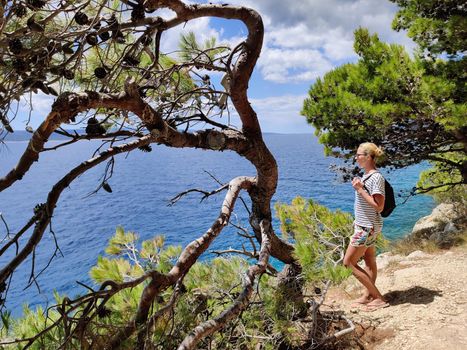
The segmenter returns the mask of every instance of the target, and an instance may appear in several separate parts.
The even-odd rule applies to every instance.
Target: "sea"
[[[146,153],[138,150],[116,156],[112,177],[108,180],[112,193],[97,189],[107,166],[102,164],[79,177],[63,192],[53,216],[52,222],[35,250],[34,274],[49,265],[28,288],[33,265],[31,256],[15,271],[7,294],[6,307],[16,317],[20,316],[24,305],[45,307],[54,303],[53,291],[73,297],[85,291],[78,281],[94,287],[89,276],[89,270],[97,261],[98,256],[105,254],[104,249],[119,225],[127,231],[136,232],[142,240],[163,234],[167,245],[184,246],[204,233],[218,216],[225,191],[201,201],[200,193],[189,193],[170,207],[170,199],[183,191],[194,188],[211,191],[239,175],[255,176],[255,169],[249,162],[231,151],[210,151],[195,149],[174,149],[154,144],[152,152]],[[342,182],[330,168],[338,160],[324,155],[323,148],[313,134],[264,134],[265,141],[277,160],[279,171],[279,183],[272,202],[289,203],[296,196],[310,198],[332,209],[353,212],[354,191],[350,184]],[[44,152],[23,179],[0,193],[0,238],[4,244],[7,233],[14,234],[32,217],[34,205],[45,202],[51,187],[71,169],[92,156],[101,143],[97,141],[82,141],[72,145]],[[421,217],[429,214],[435,205],[432,197],[425,195],[395,198],[399,204],[391,216],[384,220],[383,234],[391,241],[408,235],[416,221]],[[402,169],[383,172],[397,193],[407,193],[416,184],[420,171],[427,168],[429,164],[420,164]],[[27,141],[8,141],[0,145],[0,176],[4,176],[17,162],[27,145]],[[201,259],[214,258],[212,251],[248,247],[249,242],[239,236],[235,227],[227,227]],[[248,214],[242,201],[237,201],[232,222],[248,229]],[[0,269],[16,254],[14,245],[0,259]],[[48,147],[58,146],[63,141],[56,140],[47,142]],[[280,235],[279,223],[276,218],[273,223],[276,233]],[[247,194],[243,192],[242,197],[247,207],[249,202]],[[29,232],[20,242],[20,247],[28,239]]]

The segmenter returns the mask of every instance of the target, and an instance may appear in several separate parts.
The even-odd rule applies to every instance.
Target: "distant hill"
[[[10,133],[5,137],[5,141],[29,141],[31,137],[32,134],[26,131],[22,130],[15,130],[14,133]],[[63,140],[67,139],[66,137],[59,134],[54,133],[50,136],[49,140]],[[286,135],[288,134],[269,132],[264,132],[263,135]],[[71,133],[75,131],[80,134],[84,134],[84,127],[83,129],[71,130],[66,130]],[[308,135],[308,133],[304,133],[302,134],[307,134]],[[299,135],[303,135],[301,134],[296,134]],[[309,135],[313,135],[314,134],[309,134]]]

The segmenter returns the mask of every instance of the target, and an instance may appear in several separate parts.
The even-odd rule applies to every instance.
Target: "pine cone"
[[[12,65],[15,70],[17,73],[21,73],[27,71],[29,67],[28,66],[26,62],[22,59],[17,59],[13,61]]]
[[[105,134],[106,130],[99,122],[95,117],[92,117],[88,119],[86,128],[85,129],[86,133],[89,135],[100,135]]]
[[[65,54],[71,55],[75,53],[75,51],[73,49],[73,43],[69,43],[71,44],[65,44],[61,47],[61,51]]]
[[[69,80],[73,80],[74,79],[74,75],[73,71],[69,69],[65,69],[64,71],[63,69],[62,76],[66,78],[65,79]]]
[[[37,32],[41,33],[45,30],[44,26],[36,22],[35,21],[34,15],[27,20],[27,27],[33,32]]]
[[[92,33],[86,36],[86,41],[89,45],[93,46],[97,45],[98,42],[97,35]]]
[[[105,307],[99,307],[97,311],[97,314],[99,318],[103,318],[108,317],[111,315],[112,311],[109,309]]]
[[[10,40],[8,43],[9,49],[11,52],[12,53],[16,55],[20,54],[23,48],[23,47],[22,43],[20,39],[15,38],[15,39]]]
[[[89,20],[87,15],[85,13],[81,12],[77,12],[75,15],[74,19],[78,25],[84,25],[88,24]]]
[[[131,12],[131,20],[134,21],[140,20],[145,18],[145,13],[144,6],[140,4],[134,6]]]
[[[24,79],[21,84],[24,89],[26,89],[33,85],[35,82],[35,78],[33,77],[29,77],[25,79]]]
[[[40,9],[42,8],[46,5],[47,1],[45,0],[27,0],[27,4],[34,9]]]
[[[107,182],[103,182],[102,187],[106,192],[111,193],[112,193],[112,190],[110,186]]]
[[[58,75],[62,75],[62,67],[58,66],[51,66],[49,70],[51,74]]]
[[[103,33],[99,34],[99,38],[100,37],[102,41],[105,41],[109,39],[110,37],[110,36],[109,32],[101,32]]]
[[[138,149],[146,153],[150,152],[152,151],[152,147],[149,145],[146,145],[138,147]]]
[[[107,75],[107,70],[103,67],[98,67],[94,70],[94,74],[98,79],[102,79],[106,77]]]

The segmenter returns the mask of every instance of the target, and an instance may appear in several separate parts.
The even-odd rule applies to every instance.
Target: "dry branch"
[[[247,190],[255,184],[255,179],[250,177],[238,177],[230,181],[228,190],[222,205],[220,214],[209,230],[202,236],[187,245],[178,259],[174,267],[166,275],[162,275],[152,279],[143,291],[135,318],[120,331],[111,341],[110,349],[117,349],[121,346],[122,342],[132,335],[135,331],[147,321],[150,308],[156,297],[164,290],[169,287],[174,285],[181,277],[185,275],[197,260],[201,254],[207,250],[212,242],[220,233],[227,224],[234,208],[235,202],[241,190],[243,189]],[[145,335],[143,331],[139,335],[139,344],[143,344]]]
[[[49,223],[59,198],[63,190],[71,184],[78,176],[109,158],[117,154],[130,151],[136,148],[151,142],[151,136],[147,135],[139,139],[123,145],[117,146],[103,152],[99,155],[82,163],[73,169],[58,182],[53,187],[49,193],[45,205],[41,207],[40,211],[38,215],[34,230],[28,241],[18,254],[8,263],[4,266],[0,272],[0,283],[4,283],[20,263],[24,261],[27,257],[39,243],[41,239],[45,229]]]
[[[222,328],[230,321],[239,315],[242,311],[246,309],[249,304],[250,297],[253,292],[254,283],[257,276],[265,272],[270,254],[270,242],[269,237],[271,230],[270,222],[264,220],[260,223],[262,234],[262,240],[258,263],[254,265],[250,266],[244,277],[243,284],[243,290],[230,308],[221,313],[218,317],[198,325],[183,341],[178,348],[178,350],[190,350],[194,349],[200,340]]]
[[[113,41],[117,41],[117,34],[144,34],[124,46],[121,57],[112,61],[109,57],[110,49],[97,51],[97,58],[106,74],[105,79],[89,85],[94,89],[100,85],[100,91],[64,92],[59,95],[49,114],[33,134],[26,150],[20,157],[16,166],[0,179],[0,192],[22,178],[39,158],[41,152],[67,146],[81,139],[105,139],[111,137],[110,148],[72,170],[52,188],[45,203],[34,217],[35,227],[30,239],[18,253],[0,272],[0,283],[6,281],[16,268],[38,245],[51,218],[61,193],[76,177],[116,154],[133,150],[139,146],[154,143],[183,148],[187,147],[218,151],[231,150],[252,163],[256,169],[256,177],[237,177],[230,182],[218,217],[207,232],[186,246],[173,268],[166,275],[153,270],[133,281],[122,283],[108,281],[97,291],[69,302],[67,311],[63,305],[61,316],[66,335],[61,346],[65,349],[73,336],[80,336],[96,313],[93,308],[100,299],[102,307],[112,295],[123,289],[146,283],[134,318],[114,335],[108,346],[113,349],[120,347],[123,341],[137,333],[137,347],[143,347],[147,336],[158,315],[173,309],[178,293],[174,292],[170,301],[159,313],[149,317],[154,302],[161,292],[178,284],[228,223],[241,190],[247,190],[252,202],[249,220],[256,239],[261,245],[259,255],[253,252],[259,263],[248,267],[243,284],[243,291],[230,308],[214,319],[198,326],[181,344],[181,348],[194,348],[202,338],[220,329],[247,308],[257,277],[266,271],[270,254],[287,264],[294,263],[293,246],[276,236],[272,227],[271,199],[276,190],[278,177],[277,163],[263,140],[258,119],[247,98],[248,83],[261,50],[264,32],[261,16],[252,9],[221,4],[186,4],[179,0],[145,0],[143,6],[144,18],[122,17],[120,23],[108,18],[106,2],[98,2],[92,16],[87,24],[74,31],[69,30],[70,23],[53,34],[59,48],[50,48],[47,61],[42,65],[50,70],[38,73],[54,74],[48,67],[51,57],[70,43],[76,43],[72,51],[57,68],[73,75],[74,71],[81,73],[91,46],[86,44],[89,34],[97,36],[111,33]],[[190,61],[164,69],[160,49],[161,36],[164,31],[200,17],[213,17],[241,20],[248,29],[247,38],[228,53],[212,61],[207,50],[201,51]],[[122,130],[127,126],[123,121],[118,132],[109,134],[103,132],[81,136],[72,136],[70,141],[47,149],[45,144],[52,133],[58,131],[64,123],[74,122],[79,115],[88,113],[87,118],[93,109],[109,116],[119,112],[121,119],[136,121],[137,127],[131,126],[133,131]],[[226,73],[224,91],[217,91],[211,86],[205,88],[194,85],[187,91],[181,88],[180,75],[193,73],[194,68],[204,68]],[[224,106],[217,115],[212,111],[220,95],[224,100],[229,96],[242,122],[240,131],[216,122],[212,118],[222,116]],[[84,9],[89,3],[64,2],[52,9],[56,4],[47,3],[49,14],[38,23],[44,26],[60,13],[70,16],[80,9]],[[26,74],[15,73],[17,79],[12,85],[12,92],[4,100],[15,98],[34,88],[25,84]],[[128,63],[128,56],[149,52],[153,62],[149,67],[143,68]],[[168,20],[145,15],[161,8],[169,8],[176,14]],[[145,128],[149,134],[125,145],[113,146],[117,136],[140,137]],[[38,36],[25,27],[10,33],[8,40],[30,35],[38,40]],[[123,69],[131,69],[131,76],[139,77],[120,86]],[[217,128],[188,132],[191,123],[200,123]],[[164,101],[160,98],[151,101],[147,91],[155,94],[168,92],[169,98]],[[156,39],[151,53],[148,46],[141,48],[143,39]],[[85,305],[80,317],[70,317],[72,312]],[[207,196],[223,190],[224,186],[213,192],[198,191]],[[0,46],[6,47],[11,43],[2,37]],[[136,4],[125,0],[126,11]],[[206,97],[202,108],[194,102]],[[10,103],[0,107],[10,111]],[[185,132],[176,127],[186,124]],[[112,62],[109,67],[105,67],[107,58]],[[3,251],[17,241],[13,241],[4,247]],[[16,59],[11,51],[8,59]],[[72,321],[77,322],[75,328],[70,327]],[[61,80],[55,77],[48,84]],[[201,62],[206,55],[208,62]]]

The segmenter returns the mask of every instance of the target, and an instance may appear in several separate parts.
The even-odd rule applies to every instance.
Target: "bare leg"
[[[363,257],[365,262],[365,266],[364,270],[368,275],[373,283],[374,285],[377,277],[376,253],[375,246],[371,246],[366,249]],[[360,298],[355,301],[364,304],[368,303],[372,301],[369,290],[365,288],[365,291],[361,298]]]
[[[356,247],[349,245],[346,252],[344,259],[344,265],[352,269],[352,273],[367,290],[368,290],[369,296],[373,299],[372,303],[376,304],[380,303],[384,303],[383,297],[375,285],[374,282],[368,273],[357,264],[359,259],[363,256],[368,248],[364,246],[362,247]]]

